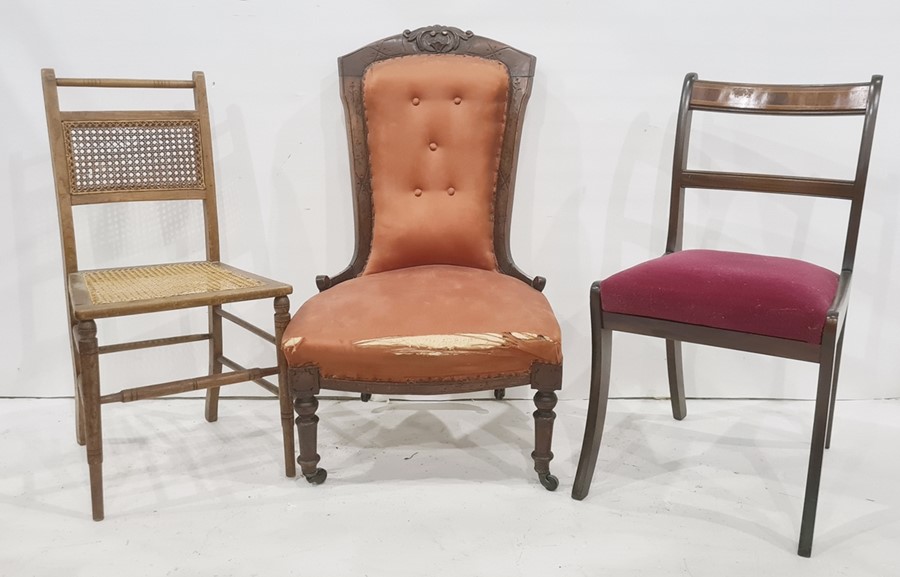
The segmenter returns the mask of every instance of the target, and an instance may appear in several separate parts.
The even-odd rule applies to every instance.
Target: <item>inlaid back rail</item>
[[[870,92],[870,83],[823,85],[786,85],[740,84],[695,80],[690,95],[690,109],[697,110],[794,115],[862,115],[866,113]]]

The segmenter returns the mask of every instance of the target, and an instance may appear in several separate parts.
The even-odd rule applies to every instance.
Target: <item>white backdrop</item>
[[[540,1],[248,1],[156,0],[152,2],[5,0],[0,4],[0,315],[0,396],[52,396],[72,393],[61,262],[39,69],[53,66],[60,76],[189,78],[191,70],[206,71],[212,115],[224,258],[237,266],[295,284],[292,310],[315,292],[314,275],[338,273],[350,258],[353,232],[346,145],[335,58],[376,39],[432,23],[452,25],[500,40],[538,56],[538,69],[522,142],[513,225],[513,253],[523,270],[549,278],[545,292],[562,322],[565,358],[564,398],[586,397],[590,350],[587,296],[590,282],[663,252],[675,116],[683,74],[696,70],[701,78],[755,82],[856,82],[883,73],[885,84],[872,161],[844,352],[841,396],[852,398],[900,396],[900,278],[897,226],[900,182],[900,100],[895,95],[900,69],[896,3],[887,1],[781,0],[729,3],[718,0]],[[801,258],[837,268],[847,209],[838,202],[693,191],[688,198],[687,245],[763,252]],[[859,122],[795,119],[773,124],[700,115],[695,118],[694,165],[845,176],[853,172]],[[199,207],[136,205],[80,210],[76,220],[83,267],[203,257]],[[739,353],[685,346],[686,389],[690,396],[810,397],[814,394],[815,366]],[[203,372],[207,360],[204,344],[103,356],[103,374],[108,390]],[[622,334],[613,347],[613,396],[666,396],[664,343]],[[196,312],[100,323],[101,342],[167,336],[177,330],[204,330],[205,314]],[[240,350],[230,356],[251,362],[266,362],[267,349],[228,330]],[[271,308],[261,304],[238,308],[259,323],[270,324]]]

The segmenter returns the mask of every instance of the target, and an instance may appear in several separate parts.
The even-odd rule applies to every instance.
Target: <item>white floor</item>
[[[812,403],[783,401],[689,401],[689,416],[683,423],[672,420],[667,401],[612,400],[592,493],[581,503],[569,498],[586,412],[585,402],[565,401],[559,403],[552,469],[562,483],[554,494],[542,489],[531,469],[532,422],[530,401],[321,401],[318,449],[329,480],[318,488],[283,476],[276,402],[265,400],[223,400],[218,424],[205,423],[199,400],[153,401],[104,407],[106,521],[92,523],[84,451],[74,443],[72,400],[0,400],[0,576],[272,575],[335,576],[547,575],[828,576],[900,576],[900,401],[840,401],[832,448],[827,452],[812,560],[795,556],[806,471]]]

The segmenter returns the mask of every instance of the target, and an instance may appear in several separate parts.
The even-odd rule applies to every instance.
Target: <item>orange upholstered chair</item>
[[[285,331],[282,344],[287,366],[284,371],[294,399],[300,443],[299,465],[310,483],[323,483],[327,472],[318,467],[316,397],[321,389],[358,392],[365,401],[372,394],[441,394],[493,390],[499,399],[505,387],[530,384],[534,390],[536,431],[535,468],[543,485],[553,491],[559,482],[548,472],[556,392],[561,386],[560,328],[542,291],[544,278],[528,278],[513,264],[509,247],[510,216],[520,133],[535,66],[534,57],[498,42],[453,28],[435,25],[383,39],[339,59],[342,97],[345,106],[353,176],[357,250],[348,268],[333,278],[317,277],[320,292],[299,309]]]
[[[613,330],[665,338],[673,416],[680,421],[686,416],[681,347],[683,341],[818,363],[819,373],[807,480],[798,554],[809,557],[811,550],[824,449],[829,445],[849,294],[881,85],[880,75],[865,83],[834,85],[761,85],[703,81],[688,73],[684,83],[676,132],[668,236],[665,254],[594,283],[590,293],[593,345],[590,405],[581,455],[572,494],[576,500],[587,497],[598,454],[609,393],[611,345]],[[693,188],[842,199],[850,203],[841,271],[836,272],[796,259],[713,250],[682,250],[685,190]],[[863,119],[854,179],[845,180],[688,169],[687,163],[693,111],[754,115],[799,116],[856,115]]]

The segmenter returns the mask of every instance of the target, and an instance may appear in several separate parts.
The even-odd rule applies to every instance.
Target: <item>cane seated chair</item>
[[[514,264],[510,255],[509,235],[515,168],[525,105],[531,89],[535,58],[503,44],[453,28],[434,26],[383,39],[338,59],[352,162],[357,250],[348,268],[334,277],[317,277],[320,292],[301,306],[287,327],[282,344],[288,366],[288,379],[297,414],[302,474],[313,484],[324,482],[326,475],[316,452],[317,394],[323,389],[360,393],[365,401],[373,394],[443,394],[493,390],[499,399],[506,387],[530,384],[534,390],[536,433],[533,459],[541,484],[553,491],[559,481],[548,472],[556,393],[561,384],[560,328],[542,291],[544,278],[527,278]]]
[[[217,421],[219,386],[252,380],[279,397],[287,476],[295,476],[292,411],[287,390],[265,379],[278,373],[284,359],[276,346],[276,366],[245,368],[223,354],[222,320],[229,321],[274,344],[279,341],[289,318],[290,285],[263,278],[220,262],[220,255],[211,136],[204,74],[196,71],[189,81],[57,78],[53,69],[44,69],[42,78],[59,218],[67,292],[69,329],[75,382],[77,443],[86,446],[94,521],[104,519],[102,459],[101,405],[114,402],[129,402],[206,388],[206,420]],[[203,202],[207,260],[82,271],[77,258],[73,207],[118,202],[191,200]],[[102,354],[205,340],[209,342],[209,375],[122,390],[115,393],[101,394],[98,356]],[[193,92],[194,109],[172,111],[61,111],[58,87],[166,89],[189,89]],[[114,317],[204,306],[208,308],[208,332],[141,341],[98,346],[96,320]],[[273,335],[222,309],[224,303],[274,298],[275,330]],[[233,370],[223,373],[223,366]]]
[[[810,455],[798,554],[807,557],[811,554],[816,508],[824,449],[829,446],[849,293],[882,78],[875,75],[869,83],[838,85],[755,85],[702,81],[690,73],[685,78],[676,133],[668,235],[665,254],[594,283],[590,292],[593,345],[590,403],[582,449],[572,495],[576,500],[587,496],[598,455],[609,392],[611,343],[613,330],[665,338],[673,417],[681,421],[686,415],[681,348],[683,341],[818,363],[819,372]],[[850,202],[849,221],[840,273],[797,259],[711,250],[682,250],[684,198],[688,188],[786,194],[842,199]],[[691,170],[686,167],[692,115],[695,110],[719,113],[810,116],[855,115],[864,116],[855,177],[850,180]]]

